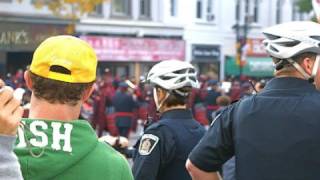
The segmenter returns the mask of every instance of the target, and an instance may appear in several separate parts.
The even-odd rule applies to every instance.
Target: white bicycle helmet
[[[190,63],[177,60],[166,60],[154,65],[147,75],[147,81],[153,84],[155,84],[167,90],[176,90],[185,87],[191,87],[198,88],[199,84],[197,78],[197,74],[195,69]]]
[[[196,75],[196,71],[194,67],[189,63],[177,60],[167,60],[159,63],[153,66],[149,72],[146,79],[149,83],[157,85],[167,90],[165,98],[160,102],[159,102],[156,90],[156,88],[153,89],[153,96],[156,104],[157,112],[161,108],[163,104],[172,93],[174,93],[184,97],[188,97],[189,93],[181,90],[180,89],[184,87],[190,87],[199,88],[199,84]]]
[[[320,56],[318,55],[316,59],[316,62],[311,75],[307,74],[299,64],[291,58],[302,53],[311,52],[316,54],[320,54],[320,24],[309,21],[295,21],[276,25],[267,29],[262,32],[267,37],[263,42],[267,52],[274,57],[283,60],[287,60],[291,64],[307,79],[312,81],[318,69]]]

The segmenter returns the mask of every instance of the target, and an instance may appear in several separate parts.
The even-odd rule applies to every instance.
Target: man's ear
[[[32,90],[32,80],[31,80],[29,71],[25,71],[24,74],[24,79],[29,90]]]
[[[304,58],[302,62],[302,67],[303,65],[304,69],[306,72],[307,73],[310,75],[311,75],[314,63],[314,59],[313,61],[311,58],[305,57],[307,58]]]
[[[86,89],[83,94],[83,99],[82,97],[83,102],[87,101],[93,92],[94,90],[94,86],[92,85]]]

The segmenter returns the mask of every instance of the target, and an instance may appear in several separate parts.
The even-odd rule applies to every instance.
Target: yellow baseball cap
[[[33,57],[32,62],[30,67],[30,71],[35,74],[42,77],[55,80],[72,83],[86,83],[93,82],[96,78],[97,58],[93,48],[89,44],[82,40],[73,36],[63,35],[51,37],[42,42],[35,51]]]

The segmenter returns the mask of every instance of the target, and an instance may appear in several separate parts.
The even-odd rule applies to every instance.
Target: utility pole
[[[236,0],[236,26],[235,24],[236,32],[236,62],[239,67],[239,76],[241,77],[243,73],[243,68],[244,64],[243,60],[244,47],[246,46],[247,42],[247,36],[249,28],[249,17],[250,19],[249,12],[249,8],[250,8],[249,4],[249,0],[245,0],[245,9],[244,24],[242,25],[240,24],[241,0]]]
[[[235,26],[236,34],[236,63],[239,67],[239,76],[243,75],[242,74],[241,61],[241,45],[240,28],[240,16],[241,4],[241,0],[236,0],[236,18],[235,16],[236,22]]]

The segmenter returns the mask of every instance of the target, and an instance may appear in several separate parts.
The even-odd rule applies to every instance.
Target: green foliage
[[[301,12],[308,13],[313,9],[311,0],[297,0],[296,3],[296,4],[299,8],[300,13]]]
[[[85,14],[87,14],[94,11],[97,5],[99,5],[108,0],[31,0],[31,1],[35,8],[40,9],[46,7],[56,16],[71,19],[76,19]],[[24,0],[17,0],[18,2],[22,2]]]

